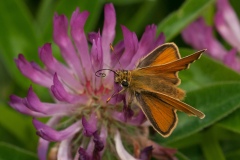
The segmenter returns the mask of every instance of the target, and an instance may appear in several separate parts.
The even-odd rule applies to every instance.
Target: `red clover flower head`
[[[158,158],[174,159],[173,155],[177,150],[164,148],[149,139],[148,138],[148,128],[149,124],[141,110],[137,106],[127,107],[124,93],[120,94],[112,98],[110,102],[106,104],[106,100],[113,94],[115,86],[112,72],[106,72],[106,78],[100,78],[95,76],[95,72],[99,70],[108,68],[113,69],[133,69],[139,59],[157,46],[164,42],[164,35],[160,34],[156,39],[156,25],[151,25],[147,26],[139,42],[135,33],[128,30],[125,26],[121,26],[123,34],[123,40],[114,45],[114,51],[110,49],[109,45],[113,43],[115,36],[116,17],[114,8],[112,4],[106,4],[104,8],[104,23],[102,32],[91,32],[86,35],[84,32],[84,26],[89,14],[87,11],[80,12],[78,8],[73,12],[69,25],[68,20],[65,15],[54,15],[53,24],[53,35],[54,41],[60,49],[61,54],[64,59],[65,63],[58,61],[53,55],[50,43],[47,43],[38,49],[39,57],[45,66],[43,69],[35,63],[27,61],[23,55],[19,54],[15,61],[21,73],[35,83],[48,88],[53,96],[55,103],[42,102],[38,97],[30,86],[26,97],[22,98],[15,95],[10,95],[10,103],[11,107],[23,114],[29,115],[33,117],[33,124],[37,131],[37,135],[40,136],[38,148],[38,156],[40,160],[51,159],[72,159],[93,160],[104,159],[108,155],[112,155],[120,159],[129,160],[141,159],[146,160],[151,158],[151,155]],[[45,124],[36,119],[42,117],[49,117],[49,121]],[[132,147],[133,152],[131,155],[125,146]],[[51,148],[50,142],[57,142]],[[67,32],[70,25],[70,36]]]

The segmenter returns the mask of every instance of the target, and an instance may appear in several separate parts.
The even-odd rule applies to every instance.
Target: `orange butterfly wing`
[[[164,137],[168,137],[172,132],[176,126],[178,119],[176,113],[177,109],[178,110],[182,111],[190,115],[198,116],[200,118],[204,118],[204,114],[198,110],[180,101],[164,94],[158,92],[142,91],[140,92],[135,94],[136,99],[144,113],[151,123],[154,129],[160,134]]]
[[[204,51],[206,51],[205,49],[203,50],[197,51],[197,52],[183,58],[173,62],[167,64],[161,65],[161,69],[164,70],[166,70],[170,72],[173,71],[180,71],[186,69],[188,69],[191,63],[192,63],[199,59]]]
[[[191,55],[185,57],[181,59],[176,60],[172,62],[167,63],[162,65],[145,67],[141,68],[138,68],[132,72],[137,73],[138,73],[145,76],[149,76],[158,77],[164,79],[169,79],[169,82],[173,83],[174,85],[178,85],[180,84],[180,80],[178,77],[178,71],[180,71],[189,68],[190,64],[192,63],[201,57],[202,52],[206,51],[205,50],[201,50]]]
[[[173,43],[166,43],[164,44],[159,46],[152,51],[147,55],[141,59],[137,66],[137,68],[147,67],[152,66],[160,65],[175,61],[181,58],[180,53],[179,55],[178,47]]]
[[[164,137],[168,137],[172,132],[176,126],[178,119],[176,113],[176,109],[172,108],[171,106],[160,99],[157,95],[158,94],[153,94],[150,92],[146,92],[144,91],[135,96],[141,108],[145,115],[151,123],[154,129],[160,134]]]

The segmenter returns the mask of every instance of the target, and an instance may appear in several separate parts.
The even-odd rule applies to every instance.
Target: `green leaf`
[[[217,123],[217,125],[224,128],[237,133],[240,133],[240,115],[239,117],[240,113],[240,109],[238,109],[235,111],[227,117],[222,120],[221,121]]]
[[[240,12],[239,7],[240,5],[240,1],[236,0],[230,0],[229,2],[234,11],[238,17],[239,19],[240,16]]]
[[[36,149],[38,136],[35,133],[35,129],[32,124],[32,118],[28,116],[22,114],[10,108],[10,106],[7,106],[3,104],[0,104],[0,113],[1,111],[0,122],[1,130],[5,130],[6,132],[4,133],[8,134],[9,132],[9,135],[2,136],[0,137],[5,137],[4,140],[5,141],[9,142],[7,143],[11,143],[13,142],[9,140],[8,141],[6,137],[11,137],[15,139],[16,140],[15,143],[17,145],[24,145],[24,148],[26,148],[30,149],[34,151]]]
[[[48,37],[51,42],[52,40],[52,33],[50,33],[52,29],[52,23],[54,11],[56,7],[56,4],[54,0],[42,0],[40,3],[39,9],[38,9],[36,17],[38,26],[40,33],[40,35],[43,35],[43,33],[49,33],[49,35],[44,35],[45,38],[43,39],[48,40]],[[48,29],[50,30],[47,30]]]
[[[185,155],[178,151],[175,155],[178,159],[179,160],[188,160],[190,159],[185,156]]]
[[[182,31],[181,30],[202,14],[206,9],[208,7],[213,4],[213,2],[216,0],[197,0],[199,1],[193,0],[186,0],[184,4],[175,12],[171,13],[168,17],[158,24],[158,26],[157,33],[164,32],[164,33],[166,37],[166,41],[170,41],[172,39],[178,34]]]
[[[47,42],[51,42],[53,41],[52,37],[53,33],[53,18],[55,10],[57,5],[56,1],[52,0],[44,0],[42,1],[41,1],[38,9],[36,13],[36,17],[37,29],[39,31],[37,34],[42,37],[42,41],[41,44],[39,42],[39,45],[42,45],[42,44]]]
[[[26,150],[21,149],[23,148],[16,147],[16,146],[1,142],[0,143],[0,160],[36,160],[38,159],[36,155],[31,152],[30,152]]]
[[[227,82],[231,81],[232,82],[234,81],[239,82],[240,80],[240,74],[227,67],[221,63],[216,61],[211,58],[207,56],[203,55],[200,59],[193,63],[188,70],[182,71],[179,74],[182,83],[181,84],[180,88],[181,88],[187,91],[191,91],[202,88],[203,87],[212,84],[220,82]],[[187,49],[184,49],[180,48],[180,50],[182,57],[184,57],[195,52],[195,51]]]
[[[239,133],[233,132],[222,128],[217,125],[214,127],[219,129],[215,131],[215,136],[219,139],[221,146],[223,152],[227,160],[228,159],[232,160],[237,159],[235,160],[239,159],[240,152],[239,147],[240,149],[240,144]],[[220,133],[220,137],[219,135]]]
[[[216,122],[225,117],[235,110],[240,107],[240,96],[239,92],[240,88],[240,82],[224,82],[215,84],[204,87],[190,92],[188,92],[185,102],[190,105],[195,107],[203,112],[206,116],[203,120],[196,117],[190,117],[183,113],[178,113],[179,117],[179,123],[169,138],[164,139],[158,136],[158,141],[168,143],[173,142],[180,139],[188,136],[201,130],[206,127],[211,125]]]
[[[33,59],[39,55],[35,54],[31,54],[36,52],[38,41],[36,34],[34,30],[34,24],[31,15],[26,7],[22,1],[14,0],[9,0],[7,1],[0,1],[0,23],[1,21],[0,30],[0,63],[2,63],[7,70],[12,80],[13,80],[19,84],[19,86],[27,87],[29,85],[20,73],[17,68],[14,62],[14,58],[16,58],[18,53],[25,53],[29,58]]]
[[[77,7],[80,8],[80,11],[87,11],[90,13],[86,23],[85,26],[85,31],[87,32],[94,31],[95,28],[97,32],[99,28],[98,27],[100,17],[104,10],[104,5],[103,1],[96,0],[88,1],[76,1],[76,3],[69,3],[69,1],[68,0],[64,0],[59,3],[57,7],[58,8],[56,8],[58,12],[63,13],[67,15],[69,15],[68,17],[70,18],[70,14],[71,16],[74,10],[75,11]],[[101,19],[100,24],[102,23],[102,20]],[[66,7],[67,6],[69,7]],[[102,26],[101,27],[102,29]]]
[[[0,123],[0,143],[1,141],[4,142],[9,143],[21,146],[25,145],[24,144],[24,142],[22,142],[17,138],[15,134],[11,132]]]
[[[240,156],[240,149],[236,149],[234,150],[230,153],[226,154],[226,159],[233,160],[238,160]]]
[[[184,138],[180,139],[179,140],[168,143],[168,145],[174,148],[181,149],[186,148],[190,148],[192,147],[200,144],[202,136],[201,138],[201,132],[199,132],[194,134],[193,134]]]
[[[189,160],[204,160],[204,155],[203,157],[202,151],[199,145],[194,145],[190,147],[186,147],[182,149],[177,148],[179,149],[178,150],[182,153],[187,157],[188,157]]]
[[[74,1],[70,3],[69,2],[68,0],[64,0],[60,1],[56,1],[55,3],[51,2],[47,2],[47,1],[41,4],[40,10],[38,14],[39,23],[43,25],[43,29],[42,30],[44,39],[47,41],[52,41],[52,24],[54,11],[55,12],[59,14],[63,14],[65,15],[69,18],[69,22],[73,12],[75,11],[77,7],[80,8],[80,12],[87,10],[90,14],[87,20],[85,27],[85,31],[88,32],[92,31],[97,28],[98,29],[97,25],[99,24],[99,20],[102,12],[103,12],[103,8],[104,4],[103,1],[96,0],[88,1]],[[46,16],[45,10],[49,10],[46,12],[48,13]],[[50,3],[50,6],[48,6],[48,3]],[[50,8],[50,10],[47,9]]]
[[[131,30],[137,33],[139,33],[139,29],[141,29],[143,25],[141,25],[146,23],[144,23],[148,18],[149,20],[149,15],[153,9],[153,6],[154,8],[157,4],[157,1],[145,1],[145,3],[142,3],[134,15],[131,16],[131,20],[130,21],[126,21],[126,25],[125,23],[124,25],[128,26]],[[120,13],[121,15],[121,12]]]
[[[215,159],[220,160],[225,160],[225,158],[222,150],[218,140],[216,136],[217,133],[214,133],[214,129],[210,129],[208,130],[204,132],[203,132],[202,136],[201,147],[203,151],[204,156],[205,154],[205,159],[207,160],[211,160]]]
[[[224,157],[226,157],[226,159],[234,159],[238,154],[239,149],[240,145],[239,134],[230,131],[218,126],[219,125],[214,125],[202,131],[187,137],[173,142],[169,144],[168,145],[174,148],[176,148],[182,153],[191,159],[197,159],[201,160],[202,159],[207,159],[201,156],[203,156],[202,150],[203,152],[202,146],[206,144],[207,145],[209,144],[204,142],[209,141],[208,136],[212,141],[212,137],[213,138],[216,144],[218,148],[213,151],[220,152],[220,154],[224,153]],[[206,148],[206,152],[212,153],[210,152],[211,148],[208,152]],[[206,147],[207,149],[207,146],[203,146]],[[230,158],[227,157],[232,157]]]
[[[149,0],[106,0],[104,1],[107,3],[113,3],[117,5],[128,5],[137,3],[142,2],[144,2],[145,1],[145,2]]]

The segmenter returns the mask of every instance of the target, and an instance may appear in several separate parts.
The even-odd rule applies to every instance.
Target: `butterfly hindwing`
[[[141,92],[136,92],[135,95],[136,99],[146,116],[150,121],[154,129],[163,136],[166,137],[170,135],[173,130],[176,126],[178,119],[176,113],[177,110],[184,112],[189,115],[197,116],[202,119],[206,116],[200,111],[178,100],[164,94],[157,92],[143,91],[139,91]]]
[[[174,108],[187,114],[191,116],[196,116],[200,118],[201,119],[203,119],[205,116],[202,112],[183,102],[177,99],[171,97],[165,94],[161,93],[156,93],[164,102],[170,105]]]
[[[176,109],[172,108],[169,104],[165,103],[158,95],[152,92],[147,92],[143,91],[139,93],[136,93],[135,95],[136,99],[140,106],[142,110],[151,123],[154,129],[160,134],[164,137],[166,137],[170,135],[173,130],[176,126],[178,119],[176,113]]]

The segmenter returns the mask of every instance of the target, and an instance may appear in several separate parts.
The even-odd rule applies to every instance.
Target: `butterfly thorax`
[[[131,80],[131,71],[125,70],[117,70],[115,75],[115,79],[114,81],[119,84],[123,87],[127,88],[130,84]]]

